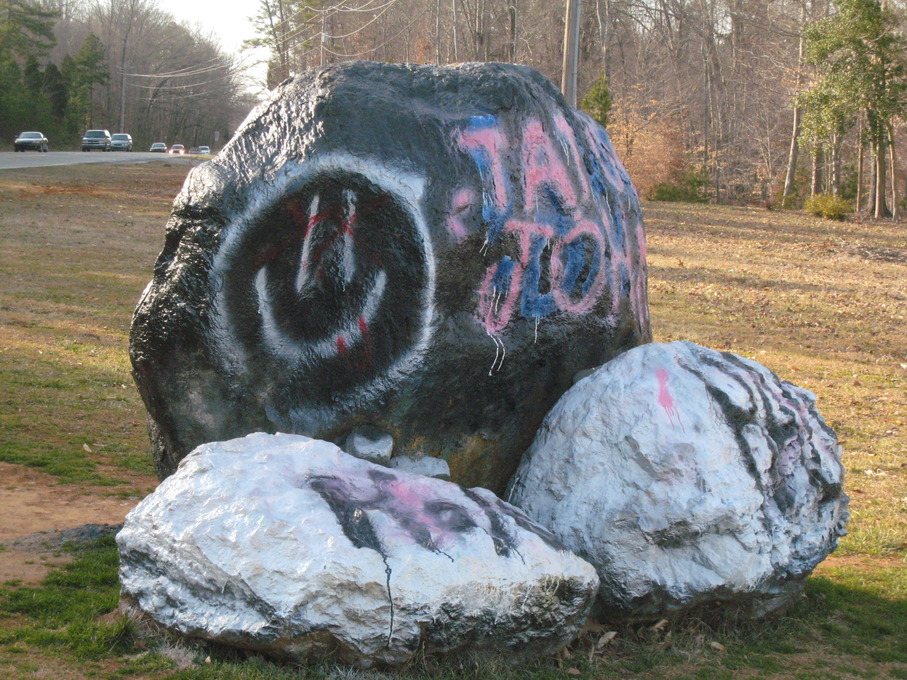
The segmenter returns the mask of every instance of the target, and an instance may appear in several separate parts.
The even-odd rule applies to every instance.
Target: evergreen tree
[[[29,55],[26,61],[23,71],[23,77],[24,83],[29,92],[35,94],[43,92],[44,81],[44,77],[39,64],[34,55]]]
[[[56,42],[54,34],[54,23],[57,16],[56,12],[43,9],[36,3],[25,0],[0,0],[0,53],[6,52],[21,58],[46,55]]]
[[[597,122],[603,127],[607,127],[609,114],[612,104],[612,100],[609,89],[608,77],[603,73],[595,82],[583,98],[581,105],[581,109],[587,113]]]
[[[59,68],[54,63],[49,63],[45,69],[44,78],[44,91],[50,102],[52,111],[55,116],[62,119],[65,115],[68,102],[68,90],[62,74]]]
[[[809,27],[806,33],[806,60],[816,68],[817,77],[812,87],[800,100],[805,107],[804,134],[817,140],[837,133],[861,111],[866,119],[866,136],[874,157],[874,210],[877,217],[888,214],[885,199],[886,154],[893,119],[903,113],[905,86],[905,44],[889,11],[876,0],[835,0],[836,13]]]
[[[83,43],[73,63],[74,68],[64,65],[69,71],[68,75],[70,79],[70,113],[74,119],[90,126],[93,120],[93,91],[95,85],[104,85],[108,80],[110,75],[107,66],[107,51],[102,41],[95,34],[90,34]]]

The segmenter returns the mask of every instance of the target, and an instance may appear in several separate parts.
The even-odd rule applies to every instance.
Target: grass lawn
[[[852,518],[839,550],[816,570],[800,603],[777,620],[739,628],[713,629],[697,622],[587,632],[564,656],[514,668],[465,660],[441,664],[422,659],[393,674],[355,672],[328,664],[292,668],[212,646],[155,643],[117,614],[116,552],[110,539],[73,551],[72,560],[35,586],[10,581],[0,586],[0,678],[209,679],[374,678],[378,677],[539,680],[553,678],[898,678],[907,680],[907,257],[907,224],[840,223],[761,209],[654,203],[646,205],[651,319],[656,341],[684,339],[750,357],[819,396],[818,407],[842,440]],[[151,275],[171,203],[187,172],[186,163],[0,171],[0,462],[42,470],[63,487],[85,489],[101,497],[133,498],[147,493],[154,483],[143,408],[131,380],[126,350],[132,309]]]

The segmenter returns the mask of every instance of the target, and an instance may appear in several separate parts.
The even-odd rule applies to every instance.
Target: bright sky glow
[[[212,35],[227,54],[236,55],[242,63],[252,67],[248,74],[263,84],[266,68],[262,65],[250,66],[255,62],[262,59],[261,53],[253,54],[246,52],[240,55],[240,47],[243,41],[253,37],[254,33],[250,19],[258,10],[258,0],[157,0],[157,6],[188,28],[197,29],[204,35]]]
[[[189,28],[199,27],[204,34],[212,33],[216,36],[227,53],[237,53],[242,41],[253,36],[253,31],[249,18],[257,12],[258,0],[157,0],[157,4],[160,9],[171,14]]]

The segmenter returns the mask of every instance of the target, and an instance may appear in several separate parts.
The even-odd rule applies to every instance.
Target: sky
[[[157,0],[156,4],[162,10],[170,14],[188,28],[199,28],[203,34],[212,34],[227,54],[238,54],[241,42],[253,36],[253,29],[248,18],[257,12],[259,0]],[[250,74],[263,82],[266,68],[261,65],[252,68]],[[255,56],[246,54],[242,60],[246,62],[256,61]]]

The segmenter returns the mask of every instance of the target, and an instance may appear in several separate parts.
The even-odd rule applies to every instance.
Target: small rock
[[[450,469],[448,463],[442,459],[428,456],[414,457],[403,455],[394,457],[390,461],[390,467],[395,469],[404,470],[413,474],[417,474],[444,480],[450,480]]]
[[[390,461],[393,450],[393,437],[380,429],[368,426],[359,426],[349,433],[341,445],[343,451],[358,458],[386,466]]]

